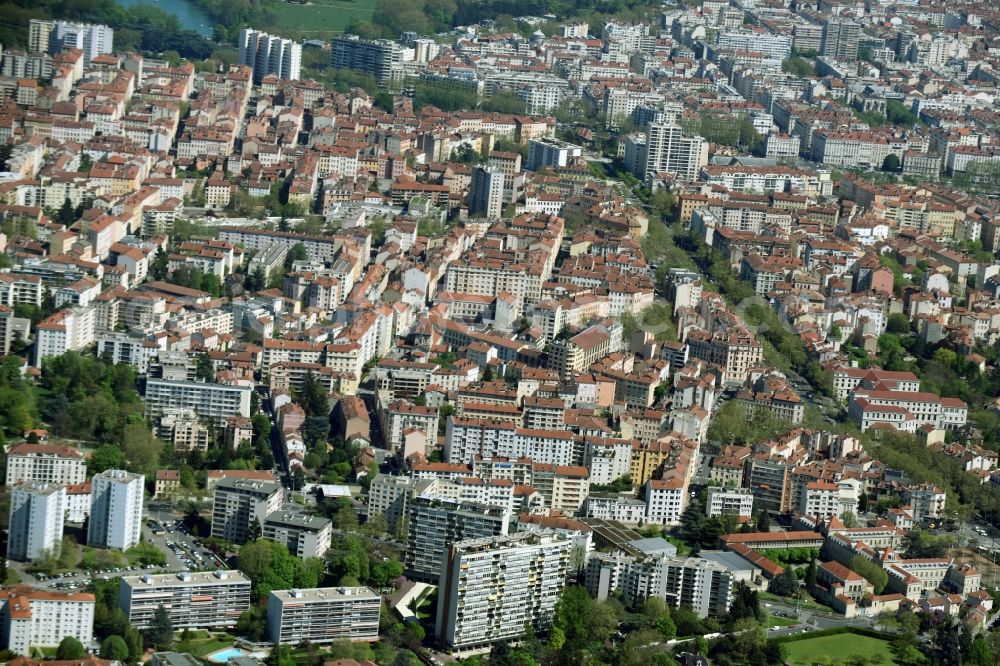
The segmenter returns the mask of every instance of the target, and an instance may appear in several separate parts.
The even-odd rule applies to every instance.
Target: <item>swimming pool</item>
[[[242,650],[232,647],[208,655],[207,659],[215,663],[224,664],[228,662],[231,658],[243,656],[245,654]]]

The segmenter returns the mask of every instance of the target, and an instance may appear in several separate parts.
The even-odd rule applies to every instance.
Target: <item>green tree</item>
[[[125,460],[124,455],[121,449],[111,444],[106,444],[95,450],[88,461],[88,467],[91,472],[95,474],[102,472],[108,469],[122,469],[125,465]]]
[[[125,458],[126,470],[144,474],[148,478],[152,477],[159,466],[160,458],[163,448],[163,443],[153,435],[143,423],[133,423],[126,426],[122,434],[122,450]]]
[[[783,573],[773,577],[770,582],[768,587],[768,591],[774,594],[785,597],[793,595],[798,589],[798,581],[791,568],[786,568]]]
[[[898,172],[900,169],[900,161],[898,156],[891,152],[884,160],[882,166],[882,170],[888,172]]]
[[[245,276],[244,281],[244,289],[249,292],[254,292],[259,291],[265,288],[267,283],[267,277],[262,267],[259,266]]]
[[[304,261],[308,260],[308,252],[306,247],[302,243],[298,243],[289,249],[286,255],[284,265],[286,270],[291,270],[295,261]]]
[[[815,68],[804,58],[796,56],[791,56],[782,61],[782,71],[788,73],[802,77],[811,77],[816,75]]]
[[[80,641],[74,637],[70,636],[66,636],[60,642],[56,650],[56,660],[81,660],[87,655],[86,650]]]
[[[330,412],[328,398],[328,394],[324,388],[315,377],[311,371],[306,376],[301,390],[299,393],[299,401],[308,416],[329,416]]]
[[[101,644],[100,653],[101,658],[113,661],[127,661],[129,654],[129,649],[124,639],[120,636],[116,635],[108,636]]]
[[[904,313],[891,313],[887,319],[887,323],[886,332],[894,334],[905,334],[910,332],[910,324],[909,319]]]
[[[158,650],[164,650],[169,648],[173,642],[173,623],[167,610],[163,604],[159,604],[155,611],[149,627],[146,631],[146,636],[150,643]]]
[[[888,574],[877,564],[862,555],[856,555],[849,561],[849,568],[856,573],[860,575],[873,585],[875,595],[881,594],[888,582]]]

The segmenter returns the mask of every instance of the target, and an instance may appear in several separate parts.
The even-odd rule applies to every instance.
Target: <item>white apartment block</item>
[[[718,617],[727,613],[731,603],[736,582],[733,574],[720,563],[694,557],[661,556],[641,559],[629,555],[596,553],[588,559],[585,574],[585,585],[591,594],[602,600],[620,589],[633,603],[651,597],[661,598],[671,607],[689,606],[699,617]]]
[[[93,640],[93,619],[96,602],[93,594],[79,592],[65,593],[33,588],[25,584],[0,589],[0,627],[3,637],[2,646],[15,654],[29,656],[34,648],[55,648],[65,637],[74,637],[86,646]]]
[[[291,511],[280,510],[268,515],[263,522],[262,531],[264,539],[285,544],[291,554],[300,558],[321,557],[330,548],[332,536],[332,523],[330,519],[319,516],[313,516]]]
[[[276,645],[289,645],[296,646],[305,641],[321,644],[341,640],[372,642],[378,640],[379,617],[381,606],[381,596],[367,587],[337,587],[333,588],[298,589],[271,591],[267,604],[268,634],[269,640]]]
[[[211,535],[233,543],[244,543],[249,537],[249,529],[256,518],[262,527],[268,515],[280,509],[284,500],[284,492],[280,484],[275,481],[254,480],[234,478],[225,478],[219,482],[215,488],[214,494]]]
[[[688,484],[686,478],[675,478],[659,480],[651,479],[645,485],[646,513],[647,522],[662,525],[679,525],[680,517],[687,505]]]
[[[447,462],[469,464],[474,457],[493,458],[501,457],[513,459],[527,457],[538,463],[561,465],[573,465],[575,460],[575,444],[572,432],[565,430],[537,430],[517,427],[510,423],[497,420],[449,417],[446,433],[444,457]]]
[[[213,572],[184,572],[176,574],[145,574],[121,577],[119,585],[119,604],[132,626],[138,629],[146,629],[150,627],[157,608],[161,604],[168,609],[175,629],[192,628],[204,629],[232,627],[236,625],[240,615],[250,607],[250,580],[239,571],[231,570],[221,570]]]
[[[433,485],[434,481],[430,479],[418,479],[413,477],[393,476],[386,474],[379,474],[372,482],[370,487],[368,511],[370,517],[384,515],[391,530],[395,530],[401,520],[407,516],[410,499],[415,496],[423,493],[427,487]]]
[[[154,378],[149,378],[146,383],[146,416],[152,419],[159,416],[167,409],[194,409],[200,418],[215,421],[217,425],[223,426],[228,418],[234,416],[250,417],[251,395],[254,389],[251,383],[232,385]]]
[[[414,428],[424,433],[428,447],[436,444],[438,429],[438,409],[414,404],[403,400],[392,402],[386,409],[386,420],[387,426],[384,430],[386,438],[386,446],[389,450],[396,451],[402,446],[406,429]]]
[[[272,74],[285,81],[297,81],[302,67],[302,45],[291,40],[278,37],[256,30],[246,28],[241,31],[237,44],[239,51],[237,63],[252,68],[254,83],[260,83],[265,76]]]
[[[946,491],[932,484],[923,484],[915,485],[905,489],[903,493],[903,501],[911,506],[914,521],[919,523],[927,520],[940,518],[944,510],[946,499]]]
[[[63,514],[66,501],[66,492],[64,486],[34,481],[26,481],[13,486],[10,491],[10,502],[7,557],[14,560],[31,562],[47,554],[58,554],[62,544],[64,518]]]
[[[458,651],[483,648],[495,642],[515,640],[523,635],[529,626],[537,631],[546,629],[551,623],[556,606],[564,587],[572,542],[567,539],[528,531],[506,536],[461,541],[450,546],[439,581],[439,597],[436,630],[440,640]]]
[[[6,485],[11,486],[22,481],[36,481],[55,484],[69,485],[80,484],[86,480],[86,464],[83,455],[78,449],[61,445],[26,443],[9,446],[7,452]]]
[[[678,179],[691,182],[698,178],[699,170],[708,163],[708,142],[699,136],[685,137],[680,127],[670,123],[654,123],[650,124],[646,137],[645,156],[642,173],[636,175],[647,181],[652,174],[664,172],[676,174]]]
[[[60,21],[55,21],[54,27],[49,36],[50,48],[54,47],[63,50],[71,48],[83,50],[84,62],[85,67],[99,55],[113,53],[113,44],[114,30],[106,25],[94,24],[83,24]]]
[[[549,167],[553,168],[566,167],[573,159],[582,155],[582,147],[553,139],[533,139],[529,141],[528,152],[525,169],[529,171],[536,171],[543,167]]]
[[[751,490],[747,488],[731,488],[709,487],[707,493],[706,511],[708,516],[713,517],[727,513],[737,515],[741,519],[748,519],[752,518],[753,498]]]
[[[85,306],[64,309],[57,312],[39,323],[36,328],[36,342],[35,367],[41,367],[44,358],[61,355],[71,350],[79,350],[95,342],[96,310],[93,306]]]
[[[106,548],[124,551],[139,543],[141,536],[142,513],[144,497],[144,476],[120,470],[109,469],[92,477],[91,508],[87,541],[88,545],[100,548]]]

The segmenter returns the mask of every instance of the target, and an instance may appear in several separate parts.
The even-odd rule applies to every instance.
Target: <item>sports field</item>
[[[788,663],[798,666],[812,666],[819,664],[834,666],[848,663],[849,658],[858,655],[866,657],[881,656],[881,664],[888,666],[896,664],[888,642],[880,639],[849,633],[825,636],[812,639],[786,643],[786,647]]]
[[[306,38],[317,38],[324,37],[331,32],[340,32],[354,19],[370,21],[374,12],[375,0],[313,0],[305,4],[286,3],[281,6],[278,14],[277,27],[298,31]]]

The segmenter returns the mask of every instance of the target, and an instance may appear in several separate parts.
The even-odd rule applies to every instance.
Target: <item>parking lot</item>
[[[227,567],[224,562],[203,546],[200,539],[192,536],[184,525],[178,520],[164,520],[148,519],[143,526],[144,538],[166,554],[167,564],[165,568],[171,571],[190,570],[214,570]]]

